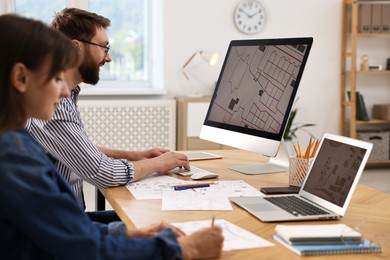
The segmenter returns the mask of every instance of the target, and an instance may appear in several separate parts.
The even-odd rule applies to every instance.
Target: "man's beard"
[[[85,56],[83,61],[79,68],[79,70],[80,74],[83,79],[83,82],[88,84],[95,85],[97,84],[100,78],[99,77],[99,68],[102,63],[96,64],[95,65],[93,59],[88,51],[87,53],[86,51],[86,56]]]

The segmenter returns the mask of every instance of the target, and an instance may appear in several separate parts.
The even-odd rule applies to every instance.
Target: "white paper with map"
[[[129,183],[125,186],[133,195],[137,200],[146,199],[162,199],[163,192],[168,191],[173,191],[178,195],[183,191],[175,191],[173,187],[175,184],[188,183],[194,183],[194,181],[186,181],[172,177],[163,175],[155,175],[133,183]],[[254,196],[258,197],[265,195],[242,180],[228,180],[226,181],[216,181],[208,187],[204,188],[196,188],[196,192],[201,193],[204,198],[209,197],[207,198],[226,197],[224,198],[233,197]]]
[[[214,224],[221,226],[223,230],[224,242],[223,247],[223,251],[227,251],[245,249],[258,248],[274,246],[274,244],[248,231],[225,220],[221,219],[217,219]],[[210,220],[198,221],[185,222],[179,223],[173,223],[171,224],[183,230],[186,234],[190,234],[199,229],[205,227],[210,227],[211,223],[211,218]]]
[[[133,195],[137,200],[148,199],[162,199],[162,191],[168,191],[173,190],[173,185],[177,184],[186,183],[186,181],[172,177],[164,175],[157,175],[157,174],[141,180],[133,183],[127,183],[126,187]]]
[[[224,181],[215,181],[210,187],[202,188],[195,189],[200,193],[206,197],[211,197],[209,198],[218,197],[241,197],[245,196],[256,197],[264,196],[264,194],[259,191],[242,180],[228,180]]]
[[[195,189],[191,189],[179,191],[164,191],[162,197],[162,210],[233,210],[233,209],[229,200],[227,196],[211,196],[208,194],[203,194],[198,187]]]

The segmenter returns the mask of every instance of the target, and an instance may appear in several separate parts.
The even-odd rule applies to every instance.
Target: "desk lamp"
[[[192,78],[196,78],[194,74],[194,69],[199,67],[206,63],[210,66],[215,66],[217,63],[219,59],[219,53],[217,52],[201,50],[197,50],[197,51],[193,53],[190,57],[184,64],[182,67],[182,73],[186,80],[190,81],[191,79],[190,74]],[[202,93],[201,93],[200,94],[198,90],[196,90],[188,94],[188,96],[202,96]]]

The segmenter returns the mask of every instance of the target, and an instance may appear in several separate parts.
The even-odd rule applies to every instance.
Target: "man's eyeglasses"
[[[93,45],[100,47],[105,49],[105,55],[107,55],[109,51],[110,47],[109,43],[108,45],[103,45],[99,44],[89,41],[85,40],[81,40],[79,39],[78,41]]]

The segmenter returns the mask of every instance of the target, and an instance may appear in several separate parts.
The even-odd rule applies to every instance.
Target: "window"
[[[112,58],[112,62],[106,64],[101,68],[100,75],[100,81],[97,86],[83,86],[82,94],[155,94],[164,93],[162,89],[162,62],[161,58],[162,46],[162,38],[161,34],[162,28],[162,7],[156,5],[162,5],[162,1],[156,0],[112,0],[108,2],[104,0],[5,0],[5,3],[0,4],[0,12],[14,12],[32,18],[41,20],[49,25],[53,17],[54,13],[59,11],[66,7],[75,7],[88,10],[104,16],[111,20],[111,25],[107,30],[110,40],[110,54]]]
[[[53,18],[55,11],[61,10],[66,7],[66,0],[49,1],[47,0],[37,0],[33,1],[33,5],[31,0],[14,0],[14,9],[15,13],[17,13],[27,17],[40,20],[49,25]],[[44,6],[46,8],[41,8]]]

